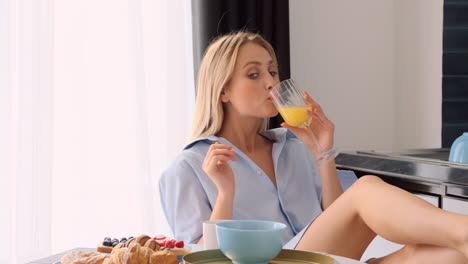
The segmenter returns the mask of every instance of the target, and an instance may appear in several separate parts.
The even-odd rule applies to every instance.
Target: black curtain
[[[468,132],[468,0],[444,0],[444,7],[443,36],[443,56],[442,99],[442,147],[446,148],[450,148],[454,140],[460,136],[465,132]]]
[[[275,50],[278,59],[280,78],[282,80],[290,78],[290,57],[289,34],[289,0],[192,0],[192,8],[194,56],[194,62],[195,78],[197,78],[198,69],[205,50],[211,41],[218,36],[224,34],[241,29],[247,31],[261,34],[264,38],[270,42]],[[283,120],[278,115],[270,120],[270,128],[277,127]]]

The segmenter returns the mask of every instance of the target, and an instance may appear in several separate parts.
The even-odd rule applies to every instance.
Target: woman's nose
[[[278,82],[274,77],[270,76],[270,77],[267,81],[267,82],[266,86],[267,90],[271,90],[275,87]]]
[[[272,90],[273,89],[273,85],[270,83],[268,83],[266,88],[268,89],[266,90]]]

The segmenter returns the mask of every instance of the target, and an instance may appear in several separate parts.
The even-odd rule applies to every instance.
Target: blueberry
[[[103,244],[102,242],[103,246],[111,246],[111,242],[107,240],[104,240]]]
[[[118,245],[119,243],[118,242],[114,242],[112,245],[112,247],[114,247]]]
[[[127,239],[129,240],[134,238],[135,237],[131,236]]]
[[[112,243],[120,241],[119,240],[115,238],[111,240]]]
[[[106,237],[105,236],[104,241],[111,241],[111,238],[110,237]]]
[[[121,242],[127,241],[127,238],[123,237],[120,239],[120,243]]]

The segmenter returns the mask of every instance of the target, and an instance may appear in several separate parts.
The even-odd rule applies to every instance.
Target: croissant
[[[117,248],[113,250],[111,255],[108,261],[102,264],[150,264],[150,255],[154,252],[151,248],[143,247],[138,243],[132,243],[129,248]]]
[[[61,257],[60,263],[63,264],[103,264],[105,260],[109,258],[107,255],[92,252],[76,251],[71,251]]]
[[[142,235],[138,236],[135,240],[135,242],[141,244],[139,245],[144,246],[147,241],[151,239],[148,235]]]
[[[179,264],[176,254],[178,251],[172,252],[168,250],[159,250],[161,246],[154,240],[145,235],[143,235],[129,242],[129,247],[124,247],[128,243],[120,243],[112,249],[111,255],[107,256],[103,254],[83,252],[71,252],[63,257],[62,256],[61,264]],[[179,253],[185,253],[184,251]]]
[[[179,262],[177,256],[173,253],[167,250],[160,250],[162,251],[157,251],[152,254],[151,255],[150,264],[178,264]]]
[[[155,251],[161,250],[160,249],[160,245],[157,241],[153,239],[149,239],[149,241],[148,239],[144,245],[144,247],[150,248],[151,249]]]

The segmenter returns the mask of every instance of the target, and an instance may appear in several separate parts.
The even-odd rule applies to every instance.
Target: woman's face
[[[267,118],[275,116],[278,113],[269,94],[270,90],[279,82],[278,67],[266,49],[256,43],[248,42],[240,47],[234,71],[230,81],[223,91],[221,99],[226,105],[227,111],[234,111],[238,113],[242,116],[248,116],[260,118]]]

